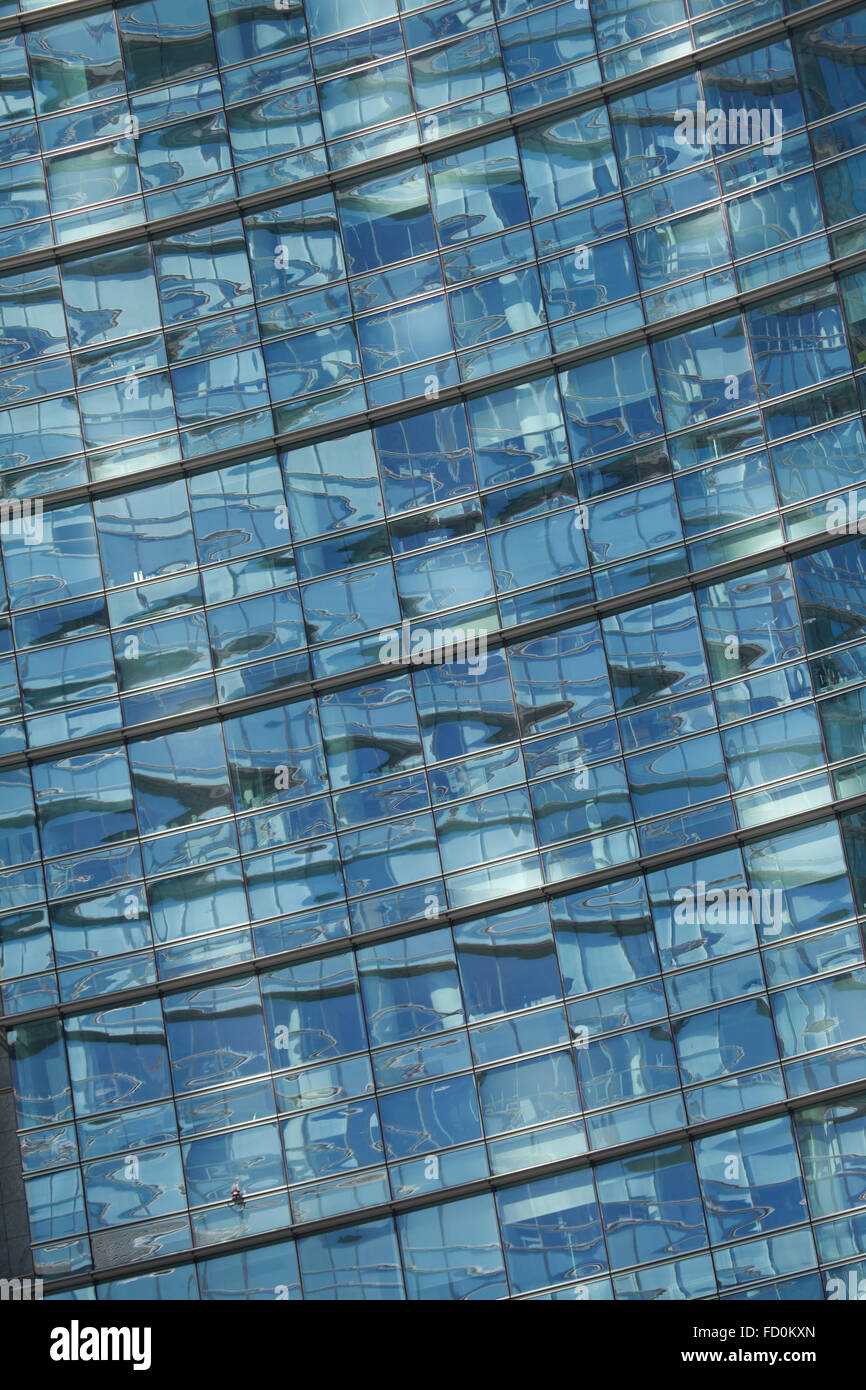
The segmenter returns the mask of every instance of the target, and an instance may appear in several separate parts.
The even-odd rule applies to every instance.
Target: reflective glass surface
[[[866,8],[811,16],[806,5],[489,0],[287,0],[272,7],[233,0],[137,0],[79,10],[0,0],[0,1013],[34,1267],[56,1299],[832,1299],[864,1257],[866,1118],[866,230]]]

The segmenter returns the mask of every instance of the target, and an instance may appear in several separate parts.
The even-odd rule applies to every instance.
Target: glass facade
[[[16,1173],[0,1234],[19,1243],[51,1299],[834,1299],[866,1268],[866,5],[694,0],[444,0],[183,0],[84,6],[0,1],[0,1168]]]

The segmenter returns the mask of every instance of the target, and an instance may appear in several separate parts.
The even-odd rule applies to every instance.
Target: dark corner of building
[[[6,1034],[0,1029],[0,1278],[19,1277],[34,1274],[24,1188],[17,1132]]]

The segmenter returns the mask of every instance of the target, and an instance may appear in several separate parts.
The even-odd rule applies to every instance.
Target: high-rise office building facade
[[[0,2],[0,507],[0,1277],[43,1279],[48,1298],[842,1299],[866,1276],[866,369],[866,7],[790,0],[558,0],[272,0],[31,4]]]

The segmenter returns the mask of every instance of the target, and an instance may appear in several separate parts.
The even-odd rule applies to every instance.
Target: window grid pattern
[[[4,514],[0,537],[0,984],[35,1265],[61,1298],[837,1298],[864,1269],[866,811],[866,557],[858,492],[865,458],[866,271],[833,264],[863,250],[866,81],[856,56],[865,11],[856,9],[653,84],[651,67],[743,31],[745,6],[466,2],[398,11],[392,1],[188,5],[182,27],[159,0],[29,24],[0,38],[0,170],[10,230],[0,255],[44,249],[46,263],[0,273]],[[783,120],[779,140],[731,152],[674,139],[678,109],[746,102]],[[544,104],[647,69],[645,86],[545,117]],[[398,165],[292,197],[289,185],[385,154]],[[603,340],[703,307],[701,321],[607,353]],[[129,244],[52,259],[51,245],[127,227]],[[141,237],[137,225],[206,208],[212,219]],[[539,106],[539,120],[485,140],[484,123]],[[463,145],[417,159],[417,145],[464,131]],[[374,406],[393,412],[347,434],[340,421]],[[475,655],[454,661],[434,653],[470,632]],[[598,352],[553,369],[552,356],[595,343]],[[264,194],[263,206],[227,215],[224,201]],[[784,16],[775,0],[748,12],[750,25]],[[414,666],[399,644],[427,639]],[[745,307],[712,306],[758,288]]]
[[[214,211],[214,223],[67,257],[61,265],[12,270],[0,280],[8,369],[0,380],[6,487],[10,495],[53,489],[191,458],[417,397],[420,404],[443,389],[597,342],[827,264],[833,257],[862,250],[861,164],[863,85],[856,68],[821,65],[822,45],[856,40],[857,15],[734,56],[705,69],[487,141],[326,191],[274,199],[274,205],[242,216]],[[708,141],[678,142],[676,112],[701,100],[729,105],[734,96],[782,119],[780,145],[728,152]],[[94,231],[93,188],[86,182],[86,231]],[[34,251],[33,225],[21,223],[22,248]],[[844,123],[831,117],[850,105],[855,111]],[[14,227],[21,211],[10,193]]]

